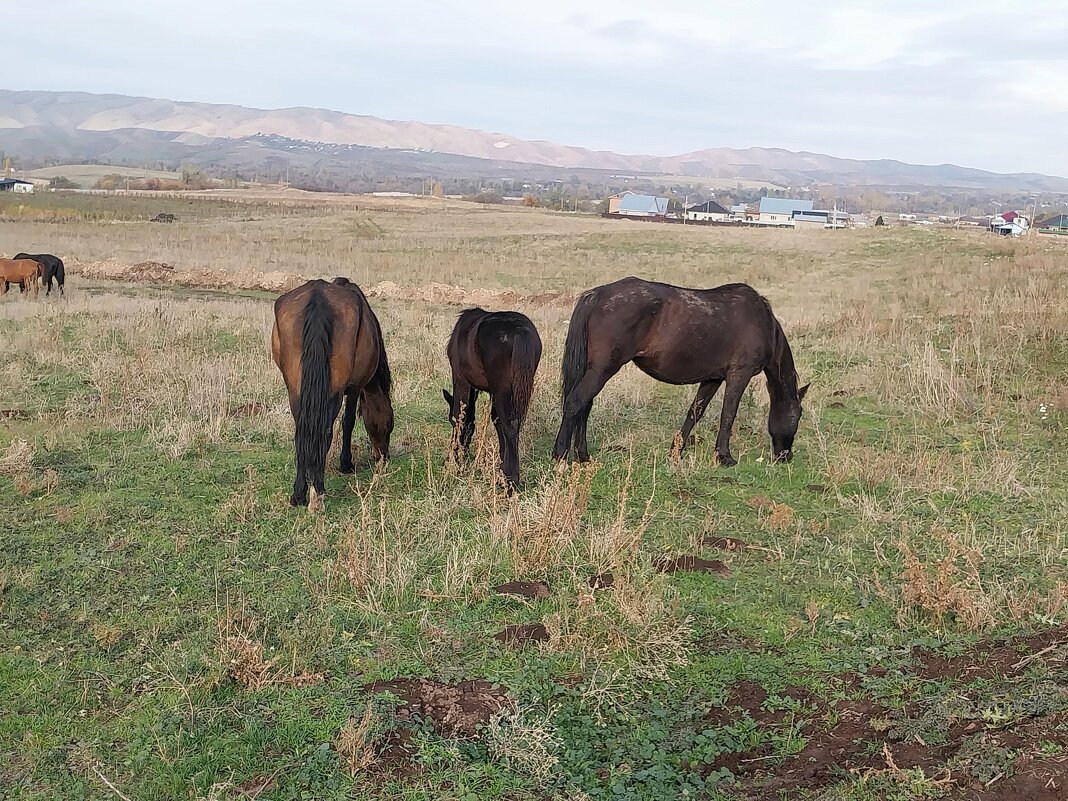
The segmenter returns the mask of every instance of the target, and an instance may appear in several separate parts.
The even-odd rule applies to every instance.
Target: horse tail
[[[62,259],[57,257],[55,261],[54,270],[54,274],[58,282],[61,292],[64,285],[65,275],[65,268]]]
[[[588,351],[588,323],[593,311],[594,301],[594,292],[586,292],[579,298],[571,317],[565,342],[565,349],[562,364],[562,403],[566,405],[567,398],[582,379],[587,369]]]
[[[511,394],[514,411],[520,420],[525,417],[533,392],[534,380],[541,353],[541,342],[535,330],[519,332],[513,339],[511,367]]]
[[[298,465],[302,465],[309,479],[324,472],[330,444],[333,418],[330,412],[330,359],[333,337],[333,314],[323,294],[314,288],[304,308],[301,353],[301,386],[296,421],[296,448]]]

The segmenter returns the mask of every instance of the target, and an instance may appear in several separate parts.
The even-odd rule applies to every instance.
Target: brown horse
[[[340,462],[341,473],[354,473],[350,442],[358,407],[377,462],[389,458],[389,440],[395,421],[390,397],[391,377],[380,325],[360,288],[342,277],[331,282],[312,280],[280,296],[275,303],[275,322],[272,333],[272,355],[284,378],[295,423],[296,476],[290,503],[307,506],[313,511],[323,505],[325,466],[334,423],[344,397],[347,401],[342,426],[343,440]]]
[[[564,459],[573,443],[578,461],[588,461],[587,424],[593,400],[608,380],[630,361],[655,379],[672,384],[700,384],[676,440],[681,451],[721,383],[727,383],[715,448],[720,465],[736,465],[728,445],[741,397],[753,376],[764,371],[771,402],[768,425],[774,461],[789,461],[802,412],[801,402],[809,386],[799,387],[790,346],[767,300],[746,284],[730,284],[710,289],[689,289],[630,277],[586,291],[579,299],[571,317],[565,345],[562,382],[563,418],[553,450],[553,459]]]
[[[460,427],[459,445],[467,452],[474,429],[476,399],[480,390],[491,395],[491,415],[498,436],[502,470],[510,490],[519,485],[519,432],[527,412],[542,348],[540,337],[532,321],[519,312],[488,312],[480,308],[472,308],[461,313],[455,325],[447,347],[452,373],[453,393],[443,390],[453,428]]]
[[[0,259],[0,295],[6,294],[12,283],[18,283],[22,292],[32,289],[34,297],[38,297],[39,287],[39,282],[42,272],[41,264],[31,259]]]

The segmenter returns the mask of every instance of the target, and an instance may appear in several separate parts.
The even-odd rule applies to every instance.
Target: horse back
[[[338,395],[353,385],[364,387],[377,370],[381,345],[380,328],[363,294],[348,287],[315,279],[278,297],[275,303],[275,323],[272,335],[272,354],[291,391],[299,394],[301,357],[306,314],[313,297],[317,297],[328,310],[331,328],[331,344],[329,362],[331,395]]]

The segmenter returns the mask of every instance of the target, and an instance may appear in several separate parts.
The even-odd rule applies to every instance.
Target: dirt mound
[[[593,589],[607,589],[614,586],[614,575],[610,572],[598,574],[590,576],[587,580],[588,585]]]
[[[376,694],[389,692],[401,700],[402,704],[395,712],[399,721],[409,721],[417,717],[430,721],[439,734],[450,737],[473,737],[479,726],[486,724],[494,714],[504,708],[514,706],[506,688],[480,679],[464,681],[451,685],[427,679],[399,679],[376,682],[363,688],[368,692]]]
[[[664,557],[656,561],[654,565],[657,570],[664,573],[687,572],[701,572],[710,573],[721,576],[726,576],[730,574],[730,569],[725,563],[719,560],[707,560],[697,556],[689,555],[684,555],[673,558]]]
[[[204,269],[180,270],[166,263],[147,261],[131,265],[111,261],[99,262],[87,262],[71,261],[66,269],[71,273],[92,279],[131,283],[144,283],[167,286],[214,289],[250,290],[280,293],[301,285],[306,277],[275,271],[264,273],[255,271],[239,272],[220,271]]]
[[[68,272],[95,280],[213,289],[247,290],[281,293],[296,287],[309,280],[308,276],[277,271],[266,272],[250,271],[224,271],[198,268],[183,270],[162,262],[146,261],[131,265],[110,261],[95,262],[70,260],[67,266]],[[403,287],[391,281],[384,281],[362,288],[368,297],[455,305],[503,308],[518,306],[570,305],[573,295],[557,292],[524,295],[513,291],[466,290],[461,287],[436,282],[416,287]]]
[[[548,585],[542,582],[518,581],[514,581],[499,585],[493,588],[494,592],[501,595],[513,595],[527,598],[533,600],[541,600],[549,597],[551,593]]]
[[[543,624],[539,623],[508,625],[501,631],[494,635],[494,639],[503,644],[515,647],[520,647],[532,642],[545,642],[550,639],[548,631]]]

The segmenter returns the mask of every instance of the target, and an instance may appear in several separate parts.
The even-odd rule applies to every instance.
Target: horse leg
[[[384,462],[389,459],[390,437],[394,427],[394,415],[390,398],[376,383],[364,388],[360,396],[359,409],[371,447],[373,457],[376,463]]]
[[[295,447],[296,460],[294,485],[290,500],[291,506],[303,506],[307,504],[308,498],[307,470],[299,447]],[[289,397],[291,411],[295,421],[299,407],[299,396],[290,390]]]
[[[321,500],[325,495],[325,465],[330,443],[330,436],[326,441],[327,453],[323,453],[322,461],[317,464],[323,466],[314,471],[308,470],[308,482],[319,501],[321,507]],[[339,411],[343,398],[342,393],[328,399],[329,407],[328,413],[330,433],[332,433],[333,423]],[[310,506],[308,511],[315,511]]]
[[[357,413],[357,409],[359,401],[359,393],[350,388],[346,393],[345,400],[345,408],[342,423],[342,442],[339,471],[343,474],[353,474],[355,470],[352,454],[352,435]]]
[[[737,462],[730,453],[729,442],[741,398],[750,380],[749,376],[742,376],[734,374],[727,378],[719,429],[716,442],[716,448],[717,460],[721,466],[735,466]]]
[[[553,460],[560,460],[566,456],[581,420],[588,415],[593,400],[610,378],[621,369],[622,364],[609,364],[599,369],[588,369],[580,381],[565,400],[561,424],[552,454]],[[576,443],[576,460],[582,462],[589,460],[588,448],[580,450]],[[584,424],[582,437],[585,439]]]
[[[476,405],[479,391],[473,387],[469,387],[468,398],[463,410],[464,415],[461,425],[461,430],[459,443],[465,456],[469,453],[470,444],[475,430],[476,416]],[[491,414],[493,410],[491,407]]]
[[[688,410],[683,424],[680,429],[680,453],[684,450],[689,440],[692,431],[695,426],[702,418],[708,404],[715,395],[722,383],[722,379],[711,379],[701,383],[693,401]]]
[[[518,441],[520,424],[511,393],[495,396],[493,402],[492,418],[498,435],[501,464],[501,470],[506,480],[507,487],[510,494],[519,484],[519,470]]]

